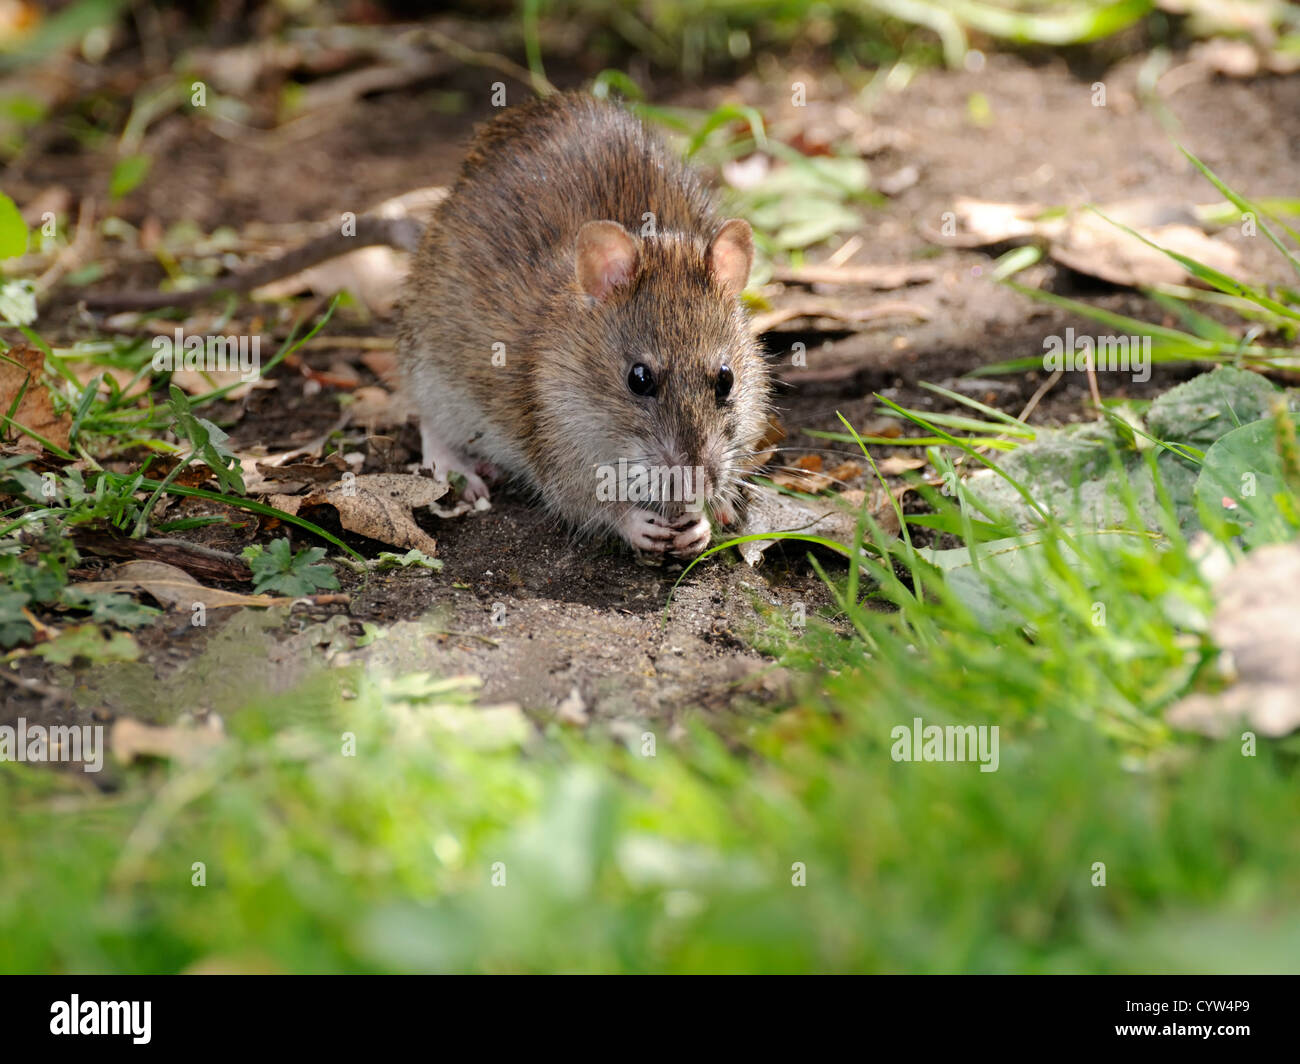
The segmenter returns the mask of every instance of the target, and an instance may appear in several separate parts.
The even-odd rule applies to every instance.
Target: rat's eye
[[[715,384],[715,395],[719,402],[725,401],[729,395],[734,382],[733,372],[729,366],[723,365],[718,372]]]
[[[629,389],[638,396],[653,396],[657,387],[653,373],[649,367],[641,362],[631,368],[627,380]]]

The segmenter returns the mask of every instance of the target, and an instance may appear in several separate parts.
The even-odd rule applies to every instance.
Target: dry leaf
[[[589,710],[577,686],[574,686],[567,697],[557,707],[557,719],[563,723],[579,726],[586,726],[589,722]]]
[[[919,304],[898,300],[883,302],[869,307],[851,307],[826,297],[809,295],[794,298],[785,305],[753,316],[750,321],[752,333],[757,334],[770,331],[779,325],[802,318],[825,319],[848,329],[864,329],[874,323],[891,318],[910,317],[918,321],[928,321],[930,316],[929,310]]]
[[[815,494],[837,484],[842,484],[861,473],[862,465],[853,461],[842,461],[831,469],[823,471],[823,460],[821,455],[803,455],[794,461],[794,470],[788,467],[771,475],[772,482],[787,489]]]
[[[370,246],[356,250],[260,288],[252,294],[255,299],[282,299],[309,291],[321,296],[329,296],[345,290],[357,297],[373,312],[382,316],[391,315],[408,269],[406,254],[385,246]]]
[[[209,716],[205,726],[154,726],[129,718],[121,718],[115,721],[110,732],[110,744],[116,758],[123,763],[129,763],[140,757],[162,757],[185,763],[193,763],[204,758],[224,740],[219,717]]]
[[[1085,207],[1072,208],[1063,215],[1038,204],[991,203],[960,197],[955,203],[956,233],[926,233],[935,242],[956,247],[979,247],[1003,243],[1042,242],[1053,259],[1076,271],[1120,286],[1139,287],[1165,283],[1190,283],[1192,276],[1165,253],[1142,242],[1119,226],[1131,228],[1156,245],[1193,258],[1223,272],[1238,276],[1241,270],[1239,251],[1231,245],[1203,232],[1193,212],[1183,205],[1148,199],[1125,200],[1093,209]]]
[[[864,490],[852,490],[821,500],[807,500],[795,499],[764,488],[756,489],[748,512],[744,534],[748,535],[779,531],[797,532],[827,538],[846,545],[852,544],[859,512],[864,505],[869,505],[871,515],[886,533],[897,534],[899,527],[890,497],[878,487],[871,492],[870,499]],[[764,554],[777,540],[757,540],[740,544],[738,549],[746,562],[753,567],[759,564]],[[907,484],[893,491],[894,498],[899,499],[911,488]]]
[[[786,431],[778,419],[771,415],[768,420],[766,429],[763,437],[754,450],[754,455],[748,460],[747,465],[749,469],[758,469],[770,462],[775,455],[778,444],[787,437]]]
[[[1171,708],[1166,717],[1171,725],[1221,738],[1243,728],[1271,737],[1279,737],[1300,729],[1300,543],[1259,547],[1228,573],[1215,587],[1216,607],[1210,626],[1211,635],[1237,676],[1231,686],[1219,693],[1190,695]]]
[[[27,345],[17,345],[0,354],[0,414],[8,414],[20,392],[23,397],[12,417],[17,424],[38,434],[60,449],[67,449],[71,424],[68,415],[55,415],[51,394],[43,380],[44,356],[40,351]],[[44,449],[38,441],[10,425],[6,425],[2,435],[14,437],[16,449],[23,453],[41,453]]]
[[[197,602],[210,609],[232,606],[266,607],[293,602],[291,598],[244,594],[204,586],[181,568],[163,562],[143,560],[133,560],[114,567],[110,580],[78,582],[70,587],[93,594],[119,592],[146,593],[167,609],[190,611]]]
[[[429,509],[443,517],[457,516],[473,508],[466,502],[445,510],[434,504],[451,490],[446,480],[416,475],[383,473],[360,475],[305,496],[273,495],[269,500],[270,504],[293,515],[304,509],[320,506],[330,506],[338,512],[340,524],[347,530],[393,546],[419,549],[430,555],[436,554],[436,541],[415,523],[411,512],[416,509]]]
[[[352,401],[346,408],[349,423],[361,426],[369,435],[404,426],[410,417],[416,413],[416,408],[404,394],[391,392],[379,386],[370,385],[356,388],[352,394]]]
[[[927,464],[925,459],[908,457],[901,455],[892,455],[877,462],[877,468],[883,476],[897,476],[905,472],[915,470],[923,467]]]

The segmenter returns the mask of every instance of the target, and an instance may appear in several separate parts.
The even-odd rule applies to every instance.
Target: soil
[[[252,691],[283,692],[366,623],[388,627],[390,636],[365,650],[369,660],[440,675],[473,674],[484,679],[483,700],[517,702],[538,720],[552,719],[567,698],[569,716],[672,728],[692,714],[717,715],[788,699],[790,680],[762,650],[769,621],[762,611],[827,610],[831,599],[801,551],[776,552],[758,569],[718,555],[691,571],[664,612],[679,569],[650,568],[617,549],[573,542],[564,530],[506,491],[483,513],[429,524],[445,566],[440,573],[344,577],[350,605],[258,611],[213,610],[202,630],[177,614],[137,634],[144,657],[131,665],[51,668],[29,657],[7,676],[2,720],[80,723],[126,714],[153,720],[231,709]],[[785,459],[826,446],[804,430],[839,430],[838,413],[871,432],[881,424],[873,392],[921,409],[952,409],[920,382],[952,386],[1015,415],[1043,381],[1040,373],[961,381],[979,365],[1042,353],[1043,337],[1087,324],[988,281],[990,253],[934,248],[918,229],[935,224],[957,196],[1048,203],[1104,203],[1140,195],[1184,205],[1218,199],[1182,156],[1155,112],[1135,103],[1140,56],[1097,70],[995,54],[980,73],[921,70],[904,90],[879,96],[865,124],[886,146],[869,158],[875,174],[914,166],[920,179],[866,215],[855,265],[928,261],[940,268],[937,280],[896,292],[836,290],[865,305],[904,298],[928,311],[925,322],[896,321],[864,332],[778,333],[768,337],[780,378],[780,417],[790,432]],[[144,150],[184,164],[160,168],[120,206],[128,220],[193,221],[203,230],[252,223],[314,222],[453,177],[471,128],[488,114],[482,71],[460,70],[413,89],[363,99],[292,143],[275,136],[223,141],[179,115],[158,124]],[[1180,140],[1234,187],[1256,196],[1294,193],[1293,176],[1300,168],[1300,76],[1253,80],[1193,79],[1166,101]],[[320,430],[338,410],[326,393],[309,394],[302,376],[284,372],[278,388],[244,407],[236,439],[267,443]],[[45,185],[63,185],[77,198],[104,185],[107,157],[62,147],[26,160],[5,186],[20,203]],[[701,106],[739,97],[776,121],[789,115],[789,86],[801,73],[781,71],[764,79],[661,92],[655,102]],[[1046,287],[1121,312],[1159,321],[1159,312],[1141,297],[1045,263],[1033,268]],[[1069,374],[1043,400],[1032,420],[1049,425],[1087,418],[1085,379]],[[1262,239],[1229,233],[1255,277],[1281,281],[1280,261]],[[826,78],[805,119],[832,122],[837,108],[864,108]],[[1107,382],[1107,395],[1152,395],[1198,370],[1159,368],[1145,386]],[[64,307],[43,324],[49,341],[67,342],[92,328],[72,307]],[[436,104],[451,90],[466,90],[469,110],[448,115]],[[972,123],[969,100],[978,92],[988,101],[989,124]],[[794,341],[807,344],[807,368],[788,364]],[[391,337],[392,321],[374,321],[363,332]],[[1107,107],[1093,106],[1094,82],[1106,84]],[[253,529],[216,544],[237,552]],[[308,355],[323,368],[337,353]],[[140,272],[133,283],[152,284],[157,275]]]

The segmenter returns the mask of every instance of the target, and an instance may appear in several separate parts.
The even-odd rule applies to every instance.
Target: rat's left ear
[[[754,255],[752,231],[748,222],[740,219],[730,219],[723,224],[710,245],[706,257],[710,273],[727,296],[733,298],[739,296],[748,282]]]

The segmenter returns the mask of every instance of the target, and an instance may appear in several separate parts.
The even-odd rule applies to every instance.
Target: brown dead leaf
[[[842,484],[861,473],[863,467],[855,461],[842,461],[829,470],[824,470],[822,455],[803,455],[794,461],[794,468],[788,467],[771,475],[772,482],[787,489],[815,494],[823,491],[836,484]]]
[[[16,345],[0,355],[0,415],[7,415],[21,394],[22,398],[12,416],[13,422],[39,435],[60,449],[67,450],[71,421],[66,414],[58,415],[54,411],[52,397],[43,380],[44,354],[29,345]],[[44,449],[39,442],[12,425],[5,424],[2,435],[14,438],[16,451],[40,454]]]
[[[809,295],[791,299],[784,305],[751,317],[751,331],[756,334],[770,331],[779,325],[802,318],[824,319],[850,329],[864,329],[879,321],[901,317],[909,317],[918,321],[928,321],[931,313],[920,304],[896,300],[882,302],[869,307],[849,306],[827,297]]]
[[[292,602],[291,598],[244,594],[204,586],[180,567],[157,561],[133,560],[114,567],[109,580],[78,582],[70,587],[92,594],[106,594],[114,592],[145,593],[169,610],[191,611],[197,602],[209,609],[232,606],[268,607]]]
[[[785,439],[787,434],[783,426],[775,416],[771,416],[768,420],[764,436],[755,448],[755,455],[748,460],[747,466],[751,469],[758,469],[770,462],[775,455],[777,447],[781,441]]]
[[[941,272],[936,265],[928,263],[915,263],[880,265],[834,265],[828,263],[789,267],[778,267],[773,269],[773,281],[809,285],[830,285],[866,287],[879,290],[885,290],[926,283],[937,279]]]
[[[276,491],[286,494],[296,494],[315,486],[320,486],[336,482],[349,468],[343,457],[336,452],[319,462],[274,462],[269,460],[257,461],[254,466],[260,478],[256,481],[256,491],[270,491],[269,485],[273,485]]]
[[[330,506],[338,512],[340,522],[345,529],[394,546],[419,549],[430,555],[436,554],[436,541],[415,524],[411,511],[427,508],[444,517],[457,516],[473,508],[464,503],[447,510],[434,505],[451,490],[445,480],[416,475],[383,473],[358,475],[305,496],[274,495],[268,500],[270,504],[291,514],[318,506]]]
[[[382,381],[388,384],[395,384],[399,379],[400,373],[395,349],[371,349],[364,352],[361,357],[361,362]]]
[[[780,531],[796,532],[827,538],[846,545],[852,543],[859,514],[863,506],[868,506],[870,514],[886,533],[896,536],[899,526],[890,496],[877,486],[869,494],[862,490],[852,490],[822,499],[796,499],[765,488],[756,489],[747,517],[744,534],[749,535]],[[777,540],[753,540],[739,545],[740,554],[751,567],[760,564],[764,554]],[[900,500],[911,487],[904,484],[892,492],[894,499]]]
[[[407,271],[408,255],[385,246],[372,246],[359,249],[258,289],[252,295],[258,299],[282,299],[309,291],[324,297],[346,290],[358,298],[373,312],[382,316],[391,315]]]
[[[1227,689],[1211,694],[1192,694],[1168,710],[1167,719],[1173,726],[1220,738],[1246,728],[1268,737],[1280,737],[1300,729],[1300,543],[1264,546],[1253,551],[1216,584],[1214,592],[1217,603],[1209,630],[1235,680]]]
[[[1158,284],[1185,284],[1193,280],[1190,273],[1164,253],[1138,240],[1106,219],[1091,212],[1075,212],[1068,224],[1050,237],[1049,254],[1060,263],[1080,273],[1099,278],[1113,284],[1131,287],[1146,287]],[[1236,248],[1188,224],[1173,223],[1136,229],[1158,246],[1194,259],[1222,272],[1236,276],[1240,271],[1240,257]]]
[[[110,744],[116,758],[123,763],[129,763],[141,757],[159,757],[190,764],[200,761],[211,753],[225,739],[219,717],[209,716],[204,725],[178,726],[154,726],[129,718],[120,718],[113,723],[110,734]]]
[[[883,476],[897,476],[905,472],[923,468],[926,464],[926,460],[918,458],[913,458],[901,455],[892,455],[877,462],[877,467]]]
[[[995,244],[1037,242],[1045,245],[1049,256],[1073,270],[1120,286],[1139,287],[1165,283],[1191,283],[1195,279],[1174,260],[1125,231],[1124,225],[1160,247],[1191,257],[1234,277],[1242,271],[1238,249],[1202,231],[1193,211],[1185,205],[1150,199],[1124,200],[1093,209],[1076,206],[1063,215],[1040,204],[994,203],[959,197],[954,206],[955,232],[926,231],[929,239],[949,247],[981,247]]]
[[[382,387],[370,385],[356,388],[352,394],[353,401],[345,408],[350,424],[360,425],[370,435],[403,426],[416,411],[415,407],[403,394],[391,392]]]

